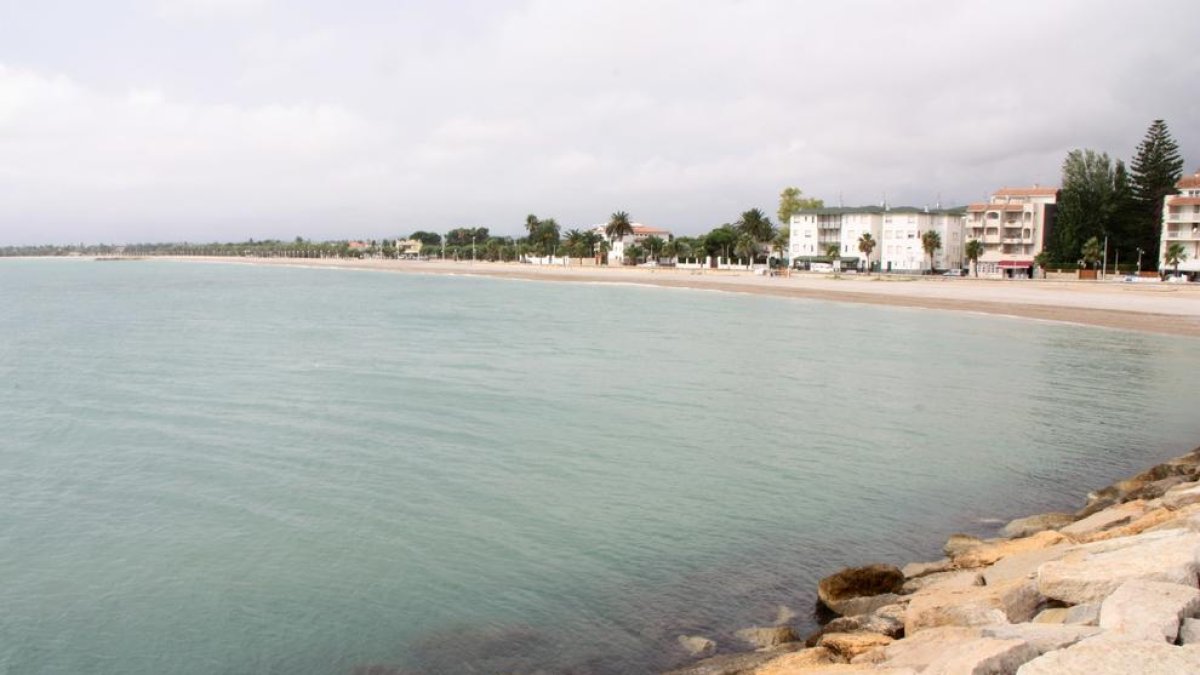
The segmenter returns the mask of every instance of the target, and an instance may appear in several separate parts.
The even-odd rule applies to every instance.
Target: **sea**
[[[802,632],[816,628],[815,584],[846,565],[936,559],[950,533],[991,534],[1010,517],[1081,507],[1086,492],[1200,445],[1200,340],[973,314],[634,286],[166,261],[0,260],[0,674],[162,674],[415,675],[449,673],[649,673],[686,663],[678,636],[703,635],[734,651],[737,628],[786,621]]]

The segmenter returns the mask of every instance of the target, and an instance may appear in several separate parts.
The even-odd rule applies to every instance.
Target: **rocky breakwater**
[[[1008,523],[1002,538],[986,539],[954,534],[945,545],[945,559],[903,566],[879,565],[845,569],[821,580],[817,593],[822,605],[840,616],[804,640],[785,625],[741,633],[758,651],[712,656],[669,675],[811,675],[828,674],[933,675],[1166,674],[1200,673],[1200,448],[1192,452],[1089,495],[1087,505],[1078,512],[1035,515]],[[718,647],[706,641],[704,654]]]

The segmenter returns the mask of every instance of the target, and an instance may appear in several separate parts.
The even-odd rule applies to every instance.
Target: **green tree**
[[[1090,150],[1072,150],[1063,164],[1063,183],[1059,198],[1054,237],[1048,249],[1053,260],[1059,262],[1072,262],[1084,241],[1093,237],[1101,239],[1117,232],[1116,217],[1123,207],[1120,203],[1122,188],[1118,183],[1120,179],[1108,155]]]
[[[1187,259],[1185,248],[1181,243],[1176,242],[1168,245],[1164,255],[1164,262],[1169,265],[1173,265],[1175,277],[1179,275],[1179,264]]]
[[[794,187],[787,187],[780,193],[780,201],[777,215],[781,228],[789,225],[792,216],[805,209],[824,208],[823,200],[814,198],[804,198],[801,189]]]
[[[1098,237],[1093,236],[1084,243],[1081,249],[1081,256],[1085,264],[1090,268],[1096,265],[1100,262],[1102,255],[1102,246]]]
[[[834,243],[830,243],[825,246],[825,255],[832,260],[840,260],[840,249],[838,244]]]
[[[934,256],[936,251],[942,247],[942,243],[940,235],[936,230],[927,230],[922,233],[921,238],[922,247],[924,251],[929,257],[931,274],[935,272]]]
[[[783,259],[789,258],[790,240],[790,227],[781,223],[772,241],[772,248],[779,253],[779,257]]]
[[[573,229],[566,232],[564,240],[565,246],[570,257],[583,257],[588,254],[588,248],[585,239],[585,233],[577,229]]]
[[[966,258],[973,264],[975,277],[978,277],[978,261],[984,251],[984,247],[983,243],[976,239],[972,239],[966,243],[964,250]],[[1047,253],[1044,251],[1040,255]]]
[[[1159,119],[1153,121],[1136,151],[1130,166],[1130,183],[1133,205],[1132,212],[1133,218],[1129,228],[1132,248],[1142,248],[1150,260],[1158,260],[1163,202],[1165,197],[1175,192],[1175,185],[1181,177],[1184,162],[1164,120]]]
[[[632,265],[637,265],[639,260],[645,255],[645,251],[642,246],[635,243],[624,246],[624,253],[627,260],[630,260]]]
[[[758,242],[753,236],[746,232],[741,232],[738,236],[735,245],[734,252],[737,256],[745,258],[752,264],[758,251]]]
[[[643,240],[641,244],[651,258],[655,258],[662,250],[666,242],[662,238],[655,236],[648,236]]]
[[[870,271],[871,267],[870,265],[871,255],[876,246],[876,241],[869,232],[865,232],[859,237],[857,246],[859,251],[864,254],[867,264],[867,270]]]
[[[442,241],[441,235],[433,232],[417,231],[409,235],[408,239],[420,241],[424,246],[437,247],[441,245]]]
[[[540,255],[545,256],[554,254],[560,241],[560,228],[555,219],[540,220],[529,237],[529,242]]]
[[[712,230],[702,238],[700,247],[705,255],[728,259],[733,252],[738,240],[738,234],[731,224],[725,224]],[[696,255],[700,255],[700,251],[696,251]]]
[[[532,237],[537,229],[541,221],[533,214],[528,214],[525,220],[525,228],[527,232],[527,236]]]
[[[753,208],[743,213],[736,225],[738,231],[748,236],[757,244],[771,241],[775,234],[770,219],[759,209]]]
[[[628,213],[623,211],[619,211],[612,214],[608,223],[605,228],[605,233],[611,243],[620,240],[629,235],[633,235],[633,227]]]

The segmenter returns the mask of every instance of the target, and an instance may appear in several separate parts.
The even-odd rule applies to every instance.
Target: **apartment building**
[[[983,244],[984,252],[979,258],[977,273],[981,276],[1027,278],[1033,275],[1035,258],[1044,248],[1052,233],[1057,210],[1058,189],[1035,186],[1022,188],[1004,188],[993,194],[987,202],[971,204],[966,209],[965,235],[966,241],[977,240]]]
[[[804,263],[825,258],[830,245],[837,245],[841,267],[866,270],[867,261],[859,249],[859,239],[866,232],[877,242],[871,258],[871,268],[886,271],[914,273],[929,270],[929,258],[924,252],[920,239],[925,231],[932,230],[939,232],[943,246],[935,252],[934,265],[936,269],[961,268],[963,259],[963,209],[933,209],[909,207],[890,207],[878,206],[807,209],[793,216],[790,225],[790,254],[793,261]]]
[[[1175,266],[1167,262],[1167,250],[1173,244],[1181,244],[1185,257],[1178,265],[1179,272],[1195,278],[1200,274],[1200,170],[1194,174],[1181,178],[1175,185],[1180,194],[1167,196],[1164,200],[1160,246],[1160,270],[1174,272]]]

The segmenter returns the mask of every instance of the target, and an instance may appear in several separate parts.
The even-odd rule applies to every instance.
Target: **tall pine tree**
[[[1144,250],[1143,260],[1153,264],[1159,260],[1159,245],[1162,222],[1163,201],[1166,196],[1175,193],[1175,185],[1182,175],[1183,161],[1177,144],[1170,134],[1165,121],[1158,119],[1151,124],[1138,148],[1130,166],[1132,196],[1134,203],[1131,233],[1134,245]]]

